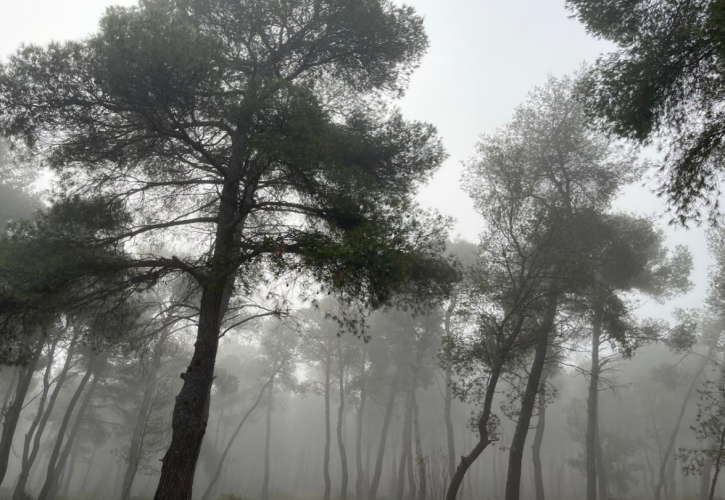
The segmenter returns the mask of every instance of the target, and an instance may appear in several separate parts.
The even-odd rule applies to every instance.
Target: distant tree
[[[675,220],[683,224],[692,219],[700,221],[705,207],[711,209],[710,216],[717,212],[725,133],[725,114],[723,108],[725,37],[725,3],[721,0],[567,0],[567,6],[594,36],[613,42],[618,47],[614,52],[600,57],[581,87],[588,110],[600,119],[600,124],[618,135],[643,142],[663,139],[667,153],[660,171],[662,181],[659,192],[667,197],[672,206]]]
[[[97,33],[83,41],[22,48],[0,68],[0,130],[16,148],[37,151],[59,174],[60,190],[81,196],[102,193],[117,201],[130,216],[122,228],[107,237],[113,241],[194,240],[170,256],[145,246],[146,259],[128,258],[122,266],[158,275],[186,273],[195,279],[201,289],[197,341],[174,412],[172,442],[164,459],[156,499],[189,499],[204,431],[221,325],[232,295],[253,290],[265,276],[261,269],[324,283],[323,287],[378,308],[405,284],[431,285],[431,276],[445,274],[445,267],[437,263],[445,231],[442,219],[425,219],[412,201],[416,186],[439,166],[445,156],[434,129],[427,124],[406,122],[397,111],[386,109],[383,103],[401,94],[427,46],[421,18],[409,7],[398,7],[384,0],[295,0],[287,3],[217,0],[150,0],[133,7],[107,9]]]

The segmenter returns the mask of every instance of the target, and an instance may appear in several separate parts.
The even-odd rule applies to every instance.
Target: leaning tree
[[[421,18],[410,7],[398,7],[385,0],[295,0],[287,2],[259,2],[248,0],[143,0],[135,7],[107,9],[95,34],[82,41],[23,47],[0,67],[0,133],[8,137],[17,155],[38,154],[58,172],[61,196],[102,197],[127,214],[121,229],[100,242],[136,242],[136,250],[114,266],[148,272],[154,276],[187,273],[201,289],[195,349],[174,408],[172,442],[164,458],[156,499],[189,499],[203,435],[221,324],[232,295],[247,293],[271,274],[315,281],[344,297],[358,298],[372,307],[384,304],[403,283],[419,284],[446,273],[446,266],[437,264],[445,225],[437,216],[421,224],[422,213],[411,202],[417,186],[438,167],[445,156],[433,126],[404,120],[388,103],[402,93],[427,44]],[[160,239],[170,244],[169,251],[157,251]]]

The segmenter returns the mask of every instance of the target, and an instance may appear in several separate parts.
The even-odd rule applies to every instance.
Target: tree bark
[[[392,417],[397,389],[398,375],[397,371],[392,380],[390,391],[386,407],[383,425],[382,429],[376,458],[375,467],[368,496],[368,500],[375,500],[377,497],[377,492],[382,472],[383,460],[385,452],[387,437]]]
[[[360,381],[360,402],[357,410],[356,435],[356,500],[364,500],[364,473],[362,449],[363,426],[367,395],[366,378],[367,344],[364,344],[362,357]]]
[[[274,381],[272,380],[268,387],[268,404],[266,416],[266,430],[265,441],[264,464],[264,473],[261,500],[269,500],[270,468],[270,451],[272,428],[272,418],[274,398]]]
[[[600,364],[599,359],[599,348],[600,344],[602,315],[601,311],[598,307],[594,312],[592,324],[592,355],[587,404],[586,461],[586,500],[597,500],[597,466],[596,453],[597,445],[596,441],[598,424],[598,399],[599,377]]]
[[[3,423],[2,436],[0,439],[0,484],[2,484],[8,467],[10,454],[12,447],[14,435],[18,424],[27,393],[31,384],[33,375],[38,362],[42,353],[45,340],[44,336],[41,336],[36,345],[31,358],[28,364],[20,369],[18,380],[13,401],[6,410]]]
[[[551,351],[549,344],[550,337],[555,321],[557,306],[557,296],[552,292],[547,304],[546,316],[537,340],[534,357],[526,387],[522,400],[520,413],[510,447],[509,460],[505,498],[507,500],[519,500],[520,496],[522,468],[523,454],[533,412],[536,405],[537,396],[541,393],[542,376],[548,355]]]
[[[63,366],[55,382],[55,386],[44,410],[45,402],[43,398],[50,386],[50,378],[52,367],[51,362],[47,365],[43,380],[44,386],[44,394],[39,405],[38,412],[25,436],[21,466],[21,470],[14,489],[12,500],[23,500],[31,470],[40,449],[41,439],[57,399],[66,380],[68,372],[71,366],[78,338],[78,329],[74,329],[73,336],[70,341]],[[62,333],[57,336],[57,343]],[[50,362],[54,355],[49,357]],[[50,349],[54,351],[54,345]]]
[[[341,473],[341,481],[340,500],[346,500],[347,496],[348,482],[348,469],[347,456],[343,438],[344,411],[345,401],[345,386],[344,382],[345,370],[343,359],[343,355],[341,338],[339,335],[337,339],[338,363],[339,393],[339,401],[337,425],[337,440],[340,457]]]

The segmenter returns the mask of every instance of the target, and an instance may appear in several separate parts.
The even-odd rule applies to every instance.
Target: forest
[[[720,186],[725,176],[725,0],[561,0],[555,15],[578,30],[572,48],[592,39],[604,47],[597,59],[573,62],[575,70],[538,75],[495,127],[481,126],[466,158],[447,149],[461,137],[415,114],[438,103],[405,100],[421,72],[431,81],[429,55],[473,66],[490,51],[509,59],[519,48],[505,43],[465,53],[436,48],[442,23],[426,0],[196,0],[121,0],[106,7],[88,35],[40,43],[22,41],[0,59],[0,500],[712,500],[725,498],[725,228]],[[439,77],[467,82],[471,76],[442,71]],[[0,31],[18,22],[5,18],[0,5]],[[451,87],[439,95],[443,103],[459,92]],[[506,80],[507,74],[492,69],[487,79]],[[458,16],[449,30],[467,31]]]

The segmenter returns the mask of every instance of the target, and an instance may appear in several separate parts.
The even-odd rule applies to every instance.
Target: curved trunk
[[[546,394],[544,390],[539,393],[538,404],[538,418],[534,438],[532,445],[532,460],[534,469],[535,500],[545,500],[545,491],[544,487],[541,457],[541,449],[546,423]],[[550,371],[547,367],[542,375],[541,386],[545,387]]]
[[[268,404],[266,418],[265,452],[264,453],[264,474],[262,491],[261,500],[268,500],[269,496],[270,468],[270,449],[272,429],[271,430],[274,396],[274,382],[272,381],[268,387]]]
[[[397,389],[398,374],[397,371],[393,378],[385,412],[384,420],[380,438],[373,476],[371,482],[370,488],[368,496],[368,500],[375,500],[377,497],[377,492],[382,472],[383,461],[386,445],[388,432],[393,413],[394,406]]]
[[[338,360],[339,396],[340,400],[338,409],[337,430],[337,442],[340,455],[341,475],[341,481],[340,500],[346,500],[348,485],[348,471],[347,456],[343,438],[344,410],[345,401],[344,386],[344,368],[342,348],[341,338],[339,335],[337,339]]]
[[[221,475],[226,458],[236,438],[244,424],[259,404],[263,396],[267,391],[268,386],[272,384],[277,372],[276,370],[273,375],[265,382],[252,406],[247,410],[228,442],[220,458],[216,469],[202,497],[202,500],[207,500],[211,494],[213,488],[219,479]]]
[[[494,367],[490,375],[485,394],[483,408],[478,423],[479,441],[467,455],[461,457],[460,463],[452,477],[446,493],[445,500],[456,500],[460,487],[469,468],[491,442],[488,433],[488,428],[492,411],[492,406],[497,384],[501,374],[502,367],[500,364]]]
[[[22,500],[25,496],[25,491],[32,467],[36,459],[40,449],[41,439],[57,399],[66,380],[68,372],[71,366],[78,338],[78,332],[76,329],[68,346],[68,348],[63,366],[55,382],[55,386],[44,411],[42,411],[43,406],[42,401],[35,418],[24,440],[23,456],[21,462],[21,470],[14,489],[12,500]],[[44,384],[50,384],[49,375],[52,367],[49,363],[44,378]],[[32,439],[32,448],[29,446]]]
[[[2,436],[0,439],[0,485],[3,481],[7,470],[15,432],[32,379],[36,367],[42,352],[45,339],[41,337],[36,346],[31,359],[28,364],[20,369],[20,371],[13,401],[5,412],[2,431]]]
[[[213,263],[202,285],[196,341],[191,361],[185,373],[180,376],[185,382],[176,398],[172,419],[172,436],[170,445],[162,461],[162,468],[154,500],[191,500],[192,490],[196,467],[207,425],[207,419],[221,324],[230,300],[238,267],[235,245],[241,238],[246,218],[254,202],[253,198],[256,186],[252,183],[242,191],[240,184],[246,156],[246,145],[242,139],[233,144],[229,172],[230,180],[225,182],[221,192],[213,250]],[[241,116],[237,138],[245,138],[252,124]]]
[[[366,379],[366,371],[367,343],[363,345],[363,354],[361,367],[360,388],[360,401],[357,413],[356,446],[356,500],[364,500],[364,472],[362,450],[363,422],[367,396]]]
[[[547,306],[546,316],[536,346],[534,357],[526,387],[522,400],[521,407],[515,430],[510,447],[509,462],[505,496],[505,500],[519,500],[520,496],[521,481],[523,454],[533,412],[536,405],[537,395],[541,393],[542,376],[547,358],[551,351],[549,347],[549,339],[554,325],[557,307],[557,297],[553,292]]]

